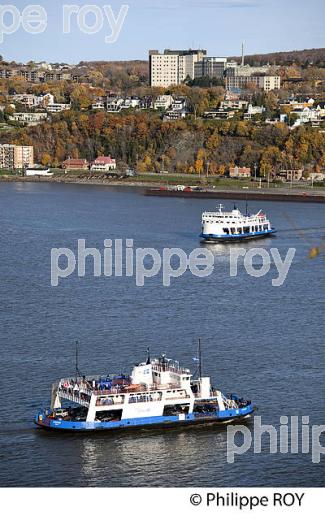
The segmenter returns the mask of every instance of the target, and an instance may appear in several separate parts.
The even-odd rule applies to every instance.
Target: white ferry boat
[[[204,241],[211,242],[232,242],[250,239],[262,238],[266,236],[274,235],[277,231],[271,225],[265,214],[262,210],[255,214],[251,215],[246,211],[245,215],[240,212],[236,207],[230,212],[224,212],[221,203],[217,212],[204,212],[202,215],[202,231],[200,236]]]
[[[190,425],[218,422],[230,422],[249,417],[254,411],[251,401],[239,399],[234,395],[226,396],[220,391],[211,386],[210,377],[202,376],[201,363],[197,367],[198,377],[193,377],[189,369],[181,367],[178,362],[167,358],[163,355],[156,359],[150,359],[149,352],[146,362],[135,365],[130,376],[123,374],[115,376],[76,376],[62,379],[52,385],[51,408],[38,411],[34,420],[37,425],[43,428],[64,431],[91,431],[125,429],[138,427],[160,427]]]

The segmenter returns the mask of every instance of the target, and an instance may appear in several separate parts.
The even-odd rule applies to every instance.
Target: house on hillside
[[[88,160],[84,159],[77,159],[69,158],[63,162],[61,167],[65,170],[88,170],[89,166]]]
[[[159,95],[154,103],[154,109],[157,110],[168,110],[172,105],[174,101],[173,97],[170,95]]]

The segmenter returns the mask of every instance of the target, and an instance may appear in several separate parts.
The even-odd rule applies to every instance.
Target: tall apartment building
[[[14,168],[17,169],[21,169],[25,167],[30,167],[34,165],[34,150],[33,146],[15,146],[14,155]]]
[[[15,145],[5,144],[1,144],[0,147],[0,168],[5,169],[10,169],[8,170],[14,169],[14,155]]]
[[[22,169],[25,167],[30,167],[34,165],[34,150],[33,146],[29,146],[6,144],[0,144],[0,168],[5,169]]]
[[[150,85],[154,87],[167,87],[171,85],[176,85],[180,84],[188,77],[194,80],[195,74],[195,63],[202,61],[206,54],[206,50],[174,50],[166,49],[163,54],[160,53],[156,50],[149,51],[149,75]]]
[[[194,65],[194,78],[198,78],[207,76],[211,78],[223,79],[227,64],[227,58],[221,57],[204,57],[201,61],[196,62]]]

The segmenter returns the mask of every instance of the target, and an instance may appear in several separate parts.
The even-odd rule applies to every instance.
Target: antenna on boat
[[[194,375],[194,377],[196,377],[198,373],[200,379],[202,376],[202,361],[201,344],[201,340],[199,337],[198,342],[197,357],[192,357],[193,361],[197,363],[196,369]]]
[[[75,343],[75,363],[76,377],[76,382],[79,374],[80,375],[78,362],[79,360],[79,343],[77,340]]]
[[[198,342],[198,350],[199,368],[199,377],[201,380],[202,376],[202,361],[201,344],[201,340],[199,337]]]
[[[151,364],[150,354],[150,350],[151,349],[147,348],[147,359],[146,363],[147,365]]]
[[[246,216],[248,216],[248,205],[247,192],[246,193]]]

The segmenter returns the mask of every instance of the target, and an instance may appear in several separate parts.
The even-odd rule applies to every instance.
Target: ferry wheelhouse
[[[246,212],[244,216],[236,207],[230,212],[224,212],[221,203],[217,212],[204,212],[202,215],[202,230],[200,237],[207,242],[232,242],[244,240],[261,238],[275,234],[276,230],[271,227],[271,223],[262,210],[255,214],[251,215]]]
[[[203,377],[200,369],[197,377],[193,377],[189,369],[181,367],[178,362],[167,358],[163,355],[155,360],[148,357],[146,362],[135,365],[130,376],[123,374],[115,376],[77,376],[62,379],[52,385],[51,407],[40,411],[36,414],[35,423],[42,428],[64,431],[90,431],[124,429],[138,427],[159,427],[234,421],[248,417],[253,413],[254,409],[250,401],[240,399],[234,395],[226,396],[220,391],[211,386],[210,377]]]

